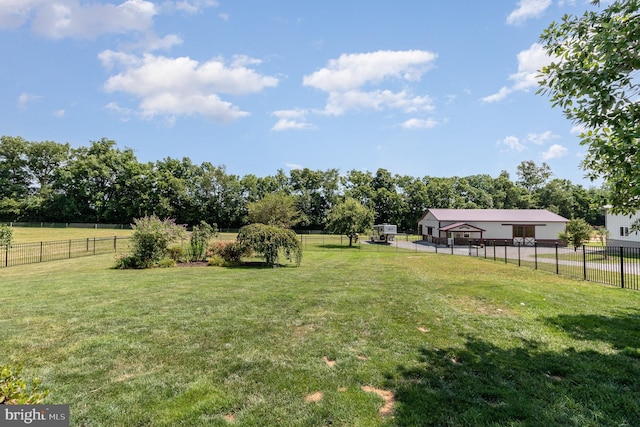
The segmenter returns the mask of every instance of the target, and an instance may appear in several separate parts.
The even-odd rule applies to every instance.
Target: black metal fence
[[[501,262],[515,264],[541,270],[603,284],[636,290],[640,290],[640,248],[601,246],[562,247],[557,245],[551,247],[535,245],[531,246],[506,246],[502,242],[486,241],[482,244],[468,244],[469,255]]]
[[[127,250],[129,237],[115,237],[101,237],[80,239],[25,243],[13,244],[4,246],[0,246],[0,268],[56,260],[111,253],[115,253],[119,250]]]

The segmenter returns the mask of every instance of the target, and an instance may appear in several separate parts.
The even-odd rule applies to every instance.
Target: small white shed
[[[548,210],[536,209],[428,209],[418,223],[418,232],[423,236],[423,240],[434,242],[440,242],[444,239],[463,239],[489,241],[498,241],[524,245],[561,243],[557,234],[564,231],[569,220]]]

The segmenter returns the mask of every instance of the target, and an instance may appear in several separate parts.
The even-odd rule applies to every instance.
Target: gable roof
[[[453,231],[451,230],[458,231],[486,231],[484,229],[467,224],[463,222],[458,222],[446,226],[439,229],[441,231]]]
[[[471,222],[473,221],[496,222],[560,222],[565,223],[570,221],[559,215],[547,210],[539,209],[429,209],[425,215],[430,212],[438,221]]]

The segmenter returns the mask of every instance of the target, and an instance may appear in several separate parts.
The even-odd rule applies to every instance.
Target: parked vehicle
[[[381,224],[379,225],[374,225],[370,239],[371,243],[388,243],[393,241],[397,232],[397,226],[388,224]]]

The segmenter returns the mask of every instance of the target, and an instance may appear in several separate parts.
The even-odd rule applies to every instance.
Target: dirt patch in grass
[[[422,326],[421,326],[417,328],[419,329],[418,330],[423,333],[427,333],[430,332],[430,329],[426,328]]]
[[[470,313],[492,316],[511,316],[511,311],[504,307],[497,306],[482,298],[467,296],[456,298],[454,305],[458,308]]]
[[[314,392],[316,393],[309,394],[305,397],[305,401],[308,403],[314,403],[319,402],[323,399],[324,395],[324,393],[320,392]]]
[[[232,423],[235,422],[236,417],[234,413],[230,413],[223,416],[223,417],[228,423]]]
[[[336,364],[337,363],[336,360],[333,360],[329,358],[326,356],[325,357],[324,355],[323,360],[329,367],[334,367]]]
[[[392,414],[395,403],[395,397],[393,391],[385,390],[369,386],[363,386],[362,389],[363,391],[376,394],[383,399],[385,403],[379,410],[379,414],[382,416],[388,416]]]
[[[305,324],[307,325],[302,325],[295,328],[294,335],[297,339],[303,337],[312,332],[315,331],[315,326],[312,324]]]
[[[176,266],[179,267],[203,267],[208,266],[208,262],[206,261],[199,261],[197,262],[184,262],[176,263]]]

